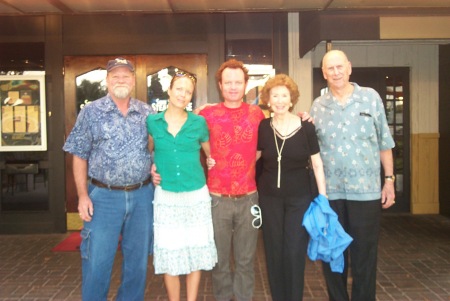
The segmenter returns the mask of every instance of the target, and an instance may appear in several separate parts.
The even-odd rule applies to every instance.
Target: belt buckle
[[[133,188],[137,185],[127,185],[129,186],[124,186],[123,190],[126,191],[131,191],[135,189]]]

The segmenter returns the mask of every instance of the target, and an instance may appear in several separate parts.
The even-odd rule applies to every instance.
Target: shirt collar
[[[356,92],[360,92],[361,91],[361,87],[356,83],[352,82],[349,83],[354,86],[354,90],[352,94],[349,98],[345,106],[347,106],[354,102],[362,102],[362,98],[360,97],[358,93],[354,93]],[[333,96],[332,92],[329,90],[325,95],[325,96],[322,102],[324,106],[335,106],[335,105],[339,106],[337,99]]]
[[[110,95],[111,94],[107,94],[104,104],[103,109],[106,111],[111,111],[115,109],[116,107],[116,106]]]
[[[155,115],[154,120],[155,118],[155,121],[163,120],[164,122],[164,115],[165,111],[161,112]]]
[[[154,119],[156,120],[154,121],[161,120],[165,121],[164,117],[165,111],[165,110],[155,115]],[[187,118],[186,123],[191,122],[192,116],[193,113],[189,111],[187,111]]]

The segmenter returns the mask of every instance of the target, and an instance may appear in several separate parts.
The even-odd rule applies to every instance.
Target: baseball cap
[[[107,72],[109,72],[114,69],[118,67],[126,67],[132,72],[134,72],[134,67],[132,63],[128,60],[120,57],[113,60],[108,61],[106,68]]]

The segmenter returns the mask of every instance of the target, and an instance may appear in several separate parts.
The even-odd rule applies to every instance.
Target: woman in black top
[[[258,181],[258,189],[263,223],[263,234],[269,280],[273,301],[287,301],[302,300],[304,280],[305,259],[309,236],[302,224],[303,217],[315,195],[311,192],[309,172],[306,168],[311,160],[314,171],[319,193],[326,196],[326,188],[322,162],[314,125],[308,122],[303,123],[299,117],[291,113],[293,106],[297,103],[299,95],[298,87],[290,77],[281,73],[267,82],[261,93],[261,101],[270,107],[273,117],[264,120],[260,123],[258,137],[258,156],[262,162],[263,169]]]

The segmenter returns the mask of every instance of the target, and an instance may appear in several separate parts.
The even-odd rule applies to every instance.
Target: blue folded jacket
[[[306,228],[310,236],[308,247],[308,255],[310,259],[314,261],[318,259],[330,263],[331,271],[342,273],[344,268],[344,260],[343,253],[353,239],[345,231],[339,222],[337,215],[330,206],[327,198],[322,195],[318,195],[313,201],[304,216],[302,225]]]

